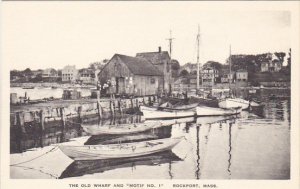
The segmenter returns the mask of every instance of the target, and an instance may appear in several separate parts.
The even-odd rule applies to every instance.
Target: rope
[[[49,173],[42,171],[44,170],[33,168],[34,167],[20,166],[16,165],[18,166],[14,166],[17,167],[24,168],[33,170],[38,171],[44,174],[49,175],[54,178],[57,179],[58,179],[58,177],[60,176]]]
[[[30,162],[39,158],[45,155],[58,149],[57,146],[54,146],[53,148],[43,154],[40,155],[34,158],[27,161],[22,162],[14,164],[9,165],[11,166],[15,166],[26,163]]]

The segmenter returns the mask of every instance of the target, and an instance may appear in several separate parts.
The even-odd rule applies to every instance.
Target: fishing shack
[[[149,61],[146,59],[138,57],[133,57],[119,54],[115,54],[110,60],[104,67],[98,75],[99,80],[102,87],[108,86],[106,93],[110,94],[127,95],[141,96],[150,95],[156,95],[161,91],[162,87],[159,81],[161,81],[163,77],[163,73]]]

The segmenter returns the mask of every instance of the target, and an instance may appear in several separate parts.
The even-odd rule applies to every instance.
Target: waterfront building
[[[195,75],[187,75],[189,76],[184,76],[180,77],[174,82],[173,87],[174,91],[179,92],[192,91],[196,89],[197,85],[197,76]],[[201,78],[199,82],[201,85]]]
[[[145,58],[135,57],[128,56],[119,54],[115,54],[110,60],[103,68],[98,75],[101,85],[109,84],[109,88],[106,93],[115,94],[126,94],[139,96],[148,95],[152,95],[157,94],[161,91],[162,87],[163,72],[162,72],[153,64]]]
[[[85,69],[81,69],[78,71],[79,81],[81,81],[83,83],[87,84],[91,84],[95,83],[95,70],[91,69],[89,69],[83,68]]]
[[[44,70],[43,69],[42,76],[42,80],[45,82],[52,82],[57,81],[58,76],[58,72],[54,69],[52,68],[48,68]]]
[[[236,78],[235,85],[238,87],[246,87],[248,84],[248,72],[246,70],[240,69],[241,70],[237,70],[236,73]]]
[[[214,86],[217,81],[217,78],[219,78],[219,72],[218,70],[211,67],[205,67],[207,68],[203,68],[202,71],[201,75],[202,79],[202,86],[205,87],[210,87]]]
[[[65,82],[75,82],[77,78],[78,72],[76,69],[76,68],[75,64],[74,66],[67,65],[69,66],[65,66],[62,70],[62,81]]]
[[[138,53],[137,52],[136,57],[141,58],[143,58],[150,62],[157,67],[158,70],[163,73],[163,79],[159,82],[162,82],[158,85],[162,86],[163,91],[167,92],[171,92],[172,88],[173,78],[172,79],[171,64],[171,59],[169,54],[168,51],[163,51],[162,52],[161,47],[159,47],[157,52],[148,52]]]
[[[267,60],[261,63],[261,72],[279,72],[282,68],[282,66],[283,62],[277,59],[274,54],[268,53],[267,58]]]

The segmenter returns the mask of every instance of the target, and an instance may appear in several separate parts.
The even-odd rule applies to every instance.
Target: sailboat
[[[223,108],[228,109],[241,107],[243,111],[244,110],[250,107],[250,102],[241,98],[229,97],[231,98],[227,98],[220,100],[218,104],[220,108]],[[229,88],[230,90],[231,80],[231,45],[230,47],[229,64],[230,71]]]

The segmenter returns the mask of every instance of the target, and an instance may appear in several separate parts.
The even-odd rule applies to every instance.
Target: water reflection
[[[162,152],[150,155],[137,157],[106,160],[81,161],[75,161],[69,165],[59,178],[76,177],[85,175],[89,174],[100,173],[111,170],[123,168],[133,168],[137,166],[145,165],[150,166],[159,166],[162,164],[164,164],[178,161],[182,161],[182,159],[175,155],[173,152],[169,151],[164,151],[166,152]]]

